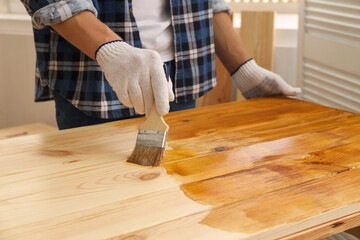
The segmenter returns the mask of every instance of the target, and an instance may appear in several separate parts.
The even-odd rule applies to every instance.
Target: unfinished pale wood
[[[258,65],[268,70],[272,71],[273,67],[274,43],[274,28],[275,12],[271,11],[270,12],[256,11],[241,11],[241,23],[240,34],[243,41],[248,51],[253,57],[256,61]],[[237,99],[242,101],[243,97],[240,92],[241,91],[237,91]]]
[[[146,120],[145,122],[140,125],[140,129],[149,130],[159,130],[168,131],[169,127],[164,120],[163,117],[158,114],[155,107],[153,107],[149,116]]]
[[[360,226],[360,212],[357,212],[357,213],[338,219],[313,227],[301,232],[297,233],[294,234],[284,238],[281,238],[281,240],[296,240],[311,239],[315,240],[319,239],[319,240],[327,236],[335,234],[339,232],[342,232],[350,228],[350,229],[356,227]],[[349,231],[345,231],[350,233],[352,233]]]
[[[320,231],[316,226],[359,212],[360,192],[355,186],[359,185],[360,115],[293,99],[268,98],[236,102],[171,113],[164,118],[170,126],[167,149],[162,166],[158,168],[147,168],[125,163],[134,146],[138,128],[145,118],[134,119],[63,131],[0,141],[0,161],[0,239],[48,239],[54,236],[64,239],[168,239],[273,239],[290,235],[313,228]]]
[[[185,196],[171,177],[166,175],[163,169],[158,168],[150,169],[126,165],[114,161],[110,164],[99,164],[92,167],[70,167],[57,178],[55,168],[50,169],[47,175],[38,171],[39,176],[34,178],[48,182],[49,187],[45,188],[29,183],[20,187],[22,180],[11,184],[3,192],[10,192],[12,188],[24,190],[22,191],[13,191],[13,196],[7,199],[0,202],[11,203],[0,207],[3,223],[0,228],[0,235],[6,239],[45,239],[49,236],[57,236],[68,239],[102,239],[136,230],[169,220],[178,218],[204,210],[209,209],[193,201]],[[26,236],[23,230],[26,229]]]
[[[57,128],[43,123],[33,123],[31,124],[23,125],[15,127],[10,128],[6,128],[0,129],[0,140],[3,139],[11,138],[16,137],[25,136],[33,134],[37,134],[55,131],[57,130]]]
[[[262,12],[258,11],[254,12],[247,11],[243,11],[241,14],[241,23],[240,34],[243,41],[247,49],[251,55],[253,55],[258,64],[267,69],[272,71],[273,65],[274,39],[274,26],[275,12]]]
[[[124,150],[124,149],[129,150],[130,146],[134,147],[134,143],[131,140],[135,141],[136,139],[138,129],[140,124],[145,121],[145,118],[134,118],[136,119],[125,120],[118,126],[116,121],[111,124],[95,125],[87,127],[85,132],[82,127],[69,130],[65,130],[35,135],[25,136],[17,138],[5,139],[0,141],[0,156],[7,156],[24,152],[35,151],[43,151],[49,154],[46,155],[67,155],[67,150],[52,150],[58,146],[68,145],[71,149],[73,145],[75,153],[84,152],[88,151],[103,154],[109,151],[116,152]],[[88,140],[88,145],[83,142]],[[120,140],[123,144],[117,144]],[[85,150],[84,147],[90,145]],[[77,151],[79,147],[81,151]],[[62,154],[61,151],[65,151]]]

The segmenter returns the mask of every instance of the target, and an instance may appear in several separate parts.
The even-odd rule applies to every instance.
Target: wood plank
[[[33,134],[37,134],[49,132],[57,131],[57,128],[43,123],[30,123],[32,124],[28,124],[10,128],[6,128],[0,129],[0,140],[2,139],[6,139],[16,137],[25,136]]]
[[[108,141],[114,136],[113,143],[119,142],[119,138],[124,137],[122,144],[114,144],[114,150],[125,148],[121,145],[127,144],[126,149],[129,151],[130,145],[135,146],[126,140],[131,139],[136,139],[136,135],[138,130],[137,127],[145,120],[142,118],[137,118],[111,123],[113,124],[103,124],[86,127],[86,131],[82,130],[85,128],[78,128],[49,133],[38,135],[23,136],[16,139],[5,139],[0,141],[0,156],[9,156],[12,154],[17,154],[23,152],[46,150],[49,148],[59,146],[66,144],[70,145],[86,140],[95,142]],[[108,144],[104,144],[105,148]]]
[[[241,11],[241,23],[240,34],[243,41],[248,51],[261,66],[271,71],[273,67],[274,38],[274,28],[275,12],[271,11]]]
[[[177,139],[181,138],[185,139],[192,136],[198,132],[202,132],[213,127],[215,123],[222,128],[230,128],[241,123],[233,120],[228,116],[232,116],[236,119],[245,119],[256,112],[260,112],[269,107],[275,107],[275,112],[278,107],[285,109],[281,109],[284,114],[293,108],[288,107],[295,102],[292,101],[282,100],[274,98],[270,98],[266,101],[259,101],[255,99],[250,100],[238,105],[235,103],[228,103],[228,111],[224,112],[220,117],[210,111],[218,111],[224,109],[224,106],[211,106],[212,110],[207,108],[200,108],[171,113],[165,116],[165,120],[170,126],[169,138]],[[137,128],[144,120],[144,118],[136,118],[87,127],[87,131],[83,131],[83,128],[79,128],[39,135],[29,136],[25,136],[18,140],[12,139],[8,139],[0,141],[0,156],[7,156],[18,153],[58,146],[65,144],[74,144],[80,141],[93,140],[94,142],[109,141],[114,136],[113,142],[118,142],[118,137],[124,137],[124,134],[129,134],[130,138],[136,137],[137,132]],[[314,113],[319,109],[313,105],[299,102],[299,107],[307,108]],[[226,124],[219,125],[219,122],[223,121],[228,118]],[[181,123],[182,128],[174,128],[171,126],[176,126]],[[122,144],[129,142],[124,140]],[[193,121],[189,124],[183,124],[188,122]],[[15,144],[18,147],[14,148]],[[333,111],[329,108],[326,109]],[[183,129],[185,127],[188,129]]]
[[[90,163],[84,161],[71,164],[64,165],[60,168],[56,166],[49,167],[25,174],[14,176],[5,176],[0,178],[1,185],[0,208],[1,215],[0,236],[3,230],[11,228],[61,216],[65,214],[71,214],[83,209],[89,209],[116,201],[119,201],[137,197],[146,194],[173,187],[183,194],[179,189],[177,184],[171,177],[167,175],[165,170],[161,168],[148,168],[140,167],[125,162],[123,156],[105,156],[107,162],[103,162],[104,157],[90,157]]]
[[[208,159],[209,168],[219,169],[216,165],[212,166],[210,159],[217,160],[216,156],[220,156],[229,154],[229,149],[231,154],[248,154],[248,160],[249,156],[256,157],[256,155],[249,155],[251,148],[244,152],[242,148],[246,146],[255,144],[253,148],[261,147],[266,145],[259,144],[263,141],[270,141],[269,146],[272,144],[278,144],[288,140],[274,141],[266,136],[278,136],[275,138],[284,138],[298,134],[301,132],[324,131],[333,128],[337,128],[347,122],[337,121],[332,118],[329,119],[325,129],[323,122],[312,122],[303,116],[294,115],[294,119],[299,121],[295,123],[291,122],[285,122],[285,126],[290,125],[294,125],[292,129],[286,128],[281,128],[275,125],[279,132],[284,132],[279,136],[273,131],[267,132],[274,127],[274,121],[269,122],[269,129],[266,129],[265,134],[254,137],[248,134],[242,136],[241,134],[250,130],[244,128],[236,129],[232,128],[229,132],[223,132],[219,131],[217,135],[213,133],[209,135],[200,134],[199,138],[192,139],[192,141],[187,140],[179,142],[172,141],[170,135],[169,140],[171,147],[175,150],[165,152],[171,157],[165,157],[165,163],[167,164],[174,160],[192,158],[196,156],[198,158],[190,160],[193,162],[200,161],[208,157],[205,154],[211,153],[213,156]],[[119,135],[109,135],[106,141],[96,138],[80,142],[61,145],[44,149],[42,148],[30,154],[38,159],[45,159],[52,158],[57,156],[62,157],[56,164],[62,164],[73,161],[80,161],[87,153],[100,154],[104,154],[129,152],[132,148],[132,143],[120,145],[124,148],[112,147],[112,142],[118,142],[127,138],[123,131],[119,131]],[[26,162],[30,162],[36,165],[36,162],[28,160],[24,157],[27,153],[19,153],[17,161],[8,156],[3,160],[5,164],[2,170],[12,173],[20,172],[30,170],[25,168]],[[253,132],[259,133],[264,130],[263,126],[255,125]],[[303,122],[310,123],[310,130],[303,126],[299,126],[299,122]],[[335,116],[348,116],[349,120],[354,121],[349,117],[354,115],[338,114],[339,111],[335,111]],[[38,163],[45,164],[51,164],[55,161],[38,161]],[[135,141],[136,131],[130,134],[132,141]],[[311,113],[306,113],[313,117],[321,119],[324,116],[316,116]],[[186,167],[181,167],[181,163],[176,163],[177,168],[181,168],[186,169]],[[350,127],[347,131],[348,134],[354,133]],[[193,175],[196,175],[196,168],[192,167],[194,170]],[[101,131],[106,133],[107,126]],[[346,131],[342,127],[339,131]],[[275,152],[282,150],[275,148]],[[340,133],[331,133],[335,136]],[[220,154],[216,154],[216,152],[225,152]],[[291,133],[285,136],[283,133]],[[229,142],[235,142],[235,144],[229,144]],[[271,155],[271,151],[265,154]],[[261,122],[255,119],[254,122]],[[175,132],[175,136],[180,135]],[[205,142],[201,146],[200,142]],[[346,124],[352,124],[350,121]],[[115,129],[110,128],[112,132]],[[293,131],[297,129],[298,133]],[[198,150],[203,148],[202,152]],[[169,169],[175,168],[170,166]],[[186,146],[183,142],[187,142]],[[197,149],[197,154],[194,150]],[[292,156],[297,157],[296,154]],[[64,158],[66,156],[71,158]],[[304,139],[308,136],[305,135]],[[224,164],[226,167],[228,164]],[[13,170],[10,170],[11,166]],[[189,149],[193,151],[188,151]]]
[[[346,230],[356,227],[360,225],[360,212],[358,212],[335,220],[333,220],[325,223],[294,234],[280,239],[283,240],[299,240],[308,239],[319,240],[325,237],[333,235],[337,233],[346,231],[347,232]]]
[[[255,143],[249,146],[235,148],[196,157],[191,157],[178,161],[167,163],[165,158],[164,167],[167,169],[168,173],[175,174],[182,178],[194,180],[212,177],[243,169],[253,168],[265,163],[291,160],[307,162],[309,164],[322,164],[345,166],[350,162],[358,164],[359,160],[355,154],[359,149],[359,144],[349,145],[345,139],[339,141],[337,138],[330,138],[325,141],[321,141],[321,139],[332,135],[312,134],[305,134],[297,136],[263,143]],[[302,141],[304,141],[297,149],[296,145]],[[307,137],[314,138],[314,141],[308,140]],[[358,140],[358,136],[354,136]]]
[[[294,223],[302,220],[334,209],[354,205],[351,213],[360,212],[360,189],[356,189],[360,180],[360,168],[335,175],[312,181],[290,188],[281,190],[252,199],[246,199],[243,201],[221,207],[211,211],[207,218],[202,221],[205,224],[219,228],[228,231],[237,231],[249,233],[253,233],[278,226],[277,230],[281,229],[283,224]],[[238,222],[246,221],[247,217],[259,224],[245,224],[237,225]],[[222,219],[220,215],[227,215],[226,219]],[[308,221],[314,221],[314,217]],[[273,218],[276,214],[276,219]],[[238,214],[239,212],[244,214]]]
[[[307,114],[311,119],[311,114],[317,114],[321,112],[333,112],[333,114],[355,116],[354,114],[304,102],[292,99],[263,98],[265,99],[253,99],[246,101],[229,103],[216,105],[179,112],[170,113],[165,119],[170,126],[169,135],[169,140],[187,139],[196,136],[213,134],[213,130],[231,129],[237,127],[241,127],[245,128],[252,127],[257,128],[266,125],[275,124],[277,128],[277,121],[281,125],[287,123],[287,118],[293,119],[306,117]],[[302,124],[300,120],[293,124]],[[279,117],[283,121],[278,121]],[[180,125],[180,127],[170,127]],[[293,104],[296,104],[295,109]]]
[[[253,167],[275,158],[282,161],[293,158],[306,157],[310,160],[317,151],[326,150],[326,147],[334,147],[338,144],[346,144],[341,138],[341,134],[347,133],[348,140],[353,139],[349,136],[358,137],[353,127],[346,127],[353,122],[344,122],[330,117],[326,122],[313,122],[309,119],[294,115],[298,123],[285,122],[284,126],[291,125],[291,128],[276,126],[279,132],[270,131],[274,126],[272,120],[263,135],[258,134],[264,130],[263,126],[255,125],[253,133],[258,133],[256,137],[243,133],[249,130],[242,128],[233,128],[229,131],[206,135],[181,141],[172,141],[169,136],[169,144],[171,148],[165,153],[164,165],[169,173],[176,174],[184,178],[188,178],[195,181]],[[122,143],[120,148],[111,144],[127,139],[126,134],[110,135],[106,141],[95,138],[75,143],[65,144],[35,151],[30,154],[20,153],[15,156],[2,157],[3,167],[0,171],[9,174],[23,173],[42,166],[47,167],[54,164],[60,165],[86,160],[87,154],[98,155],[123,153],[128,154],[132,149],[132,143],[126,144]],[[327,136],[315,133],[307,134],[305,132],[323,131],[329,131],[327,141],[321,143],[320,139]],[[297,152],[288,144],[290,140],[298,144]],[[311,118],[320,119],[326,116],[315,115],[310,112]],[[131,142],[135,142],[136,134],[134,131],[131,135]],[[239,161],[228,156],[236,156],[243,159]],[[306,122],[310,126],[299,125],[299,122]],[[334,116],[348,116],[340,114],[336,110]],[[207,161],[206,167],[202,167],[202,161]],[[186,169],[191,169],[191,175],[186,173]],[[191,159],[189,164],[185,161]],[[335,133],[332,129],[338,129]],[[340,151],[347,152],[340,148]],[[349,116],[349,120],[354,121]]]
[[[308,132],[330,130],[344,125],[350,125],[359,120],[353,119],[354,114],[348,113],[327,108],[318,108],[316,114],[310,107],[298,108],[298,111],[290,110],[286,113],[290,106],[285,108],[278,112],[273,111],[267,112],[261,109],[266,106],[258,105],[258,112],[246,113],[249,105],[245,103],[243,108],[235,109],[231,103],[230,108],[238,112],[243,112],[235,123],[239,125],[235,127],[229,124],[229,128],[213,128],[216,123],[210,123],[207,127],[203,127],[213,119],[208,120],[198,116],[194,117],[189,117],[193,111],[185,111],[175,117],[171,117],[168,121],[172,127],[169,133],[168,143],[169,147],[165,154],[164,162],[168,164],[174,161],[183,160],[187,158],[200,157],[206,154],[215,154],[219,152],[229,153],[229,150],[239,151],[240,148],[259,143],[269,141],[277,143],[277,139],[285,138]],[[88,131],[76,131],[76,135],[71,137],[71,133],[61,131],[58,136],[52,134],[44,136],[39,147],[33,137],[22,138],[21,144],[17,143],[17,149],[10,147],[15,143],[11,141],[3,147],[9,151],[13,151],[14,157],[9,155],[0,158],[4,163],[0,172],[14,173],[28,171],[37,167],[55,164],[66,164],[75,161],[81,161],[86,160],[88,154],[97,155],[127,153],[131,152],[134,145],[137,132],[136,127],[129,128],[121,126],[129,123],[116,122],[110,125],[106,124],[88,128]],[[194,137],[177,140],[184,130]],[[32,153],[22,152],[22,143],[25,147],[31,147]],[[284,114],[286,114],[286,121],[277,121]],[[257,118],[249,117],[259,113],[263,113]],[[224,121],[230,117],[225,116],[219,120]],[[95,132],[100,132],[103,134],[94,137]],[[347,117],[346,123],[340,118]],[[190,118],[192,122],[183,122]],[[269,98],[269,106],[273,103]],[[348,129],[349,134],[354,132]],[[269,121],[265,120],[270,115]],[[198,125],[205,128],[199,129]],[[182,127],[176,127],[179,123]],[[200,112],[201,116],[205,112]],[[122,144],[113,144],[118,142]]]
[[[247,130],[233,128],[232,132],[218,133],[223,137],[218,140],[216,135],[209,136],[207,141],[203,137],[203,143],[190,139],[173,144],[169,144],[175,150],[167,151],[164,160],[164,166],[170,174],[175,174],[181,181],[194,181],[222,175],[232,172],[255,167],[265,163],[291,160],[304,162],[311,165],[313,164],[334,165],[348,167],[357,167],[358,160],[356,152],[360,150],[360,146],[358,143],[360,139],[357,133],[360,129],[360,118],[350,118],[346,120],[338,120],[330,118],[326,121],[314,122],[308,121],[298,116],[297,121],[309,123],[309,125],[303,125],[295,124],[290,128],[274,127],[280,131],[266,131],[262,134],[262,127],[254,127],[255,136],[250,134],[244,134]],[[318,119],[316,115],[313,115],[314,119]],[[274,137],[269,140],[269,136]],[[347,124],[347,120],[351,121]]]
[[[4,140],[0,142],[1,149],[0,154],[1,161],[4,162],[3,166],[0,170],[0,174],[2,172],[13,173],[29,171],[37,167],[46,166],[54,164],[66,164],[75,161],[81,161],[86,160],[88,154],[98,155],[124,153],[132,150],[134,146],[137,133],[136,125],[140,124],[143,119],[133,119],[106,124],[87,127],[85,132],[82,128],[77,129],[62,131],[54,133],[44,134],[40,136],[29,136],[16,140],[12,139]],[[183,124],[188,119],[195,119],[192,116],[195,111],[189,110],[182,113],[170,113],[167,120],[173,127],[169,134],[168,143],[173,142],[181,136],[182,129],[174,127],[179,124]],[[203,134],[206,127],[199,130],[197,135],[195,126],[188,129],[190,134],[194,133],[201,138],[198,141],[209,139],[208,143],[211,142],[210,135]],[[238,112],[244,114],[251,113],[252,105],[246,104],[244,108],[240,108]],[[198,124],[202,125],[204,121],[209,122],[205,119],[197,117]],[[206,109],[199,109],[197,111],[201,114],[206,114]],[[207,148],[208,152],[212,152],[212,148]],[[286,105],[279,102],[278,106]],[[260,109],[262,104],[256,104]],[[236,110],[231,103],[230,107]],[[181,137],[186,139],[187,135]],[[240,114],[239,119],[243,118]],[[213,125],[208,127],[212,129]],[[194,123],[191,122],[189,127]]]
[[[337,128],[343,128],[345,123],[349,125],[354,125],[359,122],[359,118],[343,120],[341,116],[335,112],[321,112],[323,113],[313,114],[313,117],[308,117],[300,113],[295,114],[296,118],[289,118],[285,121],[277,121],[276,118],[262,121],[255,119],[245,120],[238,121],[242,123],[237,127],[227,129],[213,128],[196,133],[191,138],[180,140],[169,141],[169,146],[175,151],[165,151],[165,157],[166,163],[177,161],[181,161],[185,158],[196,157],[200,157],[205,154],[221,152],[234,149],[235,148],[248,146],[252,144],[277,140],[303,134],[310,133],[316,131],[331,131]],[[347,132],[355,137],[351,132],[351,129],[347,129]],[[170,131],[169,139],[172,136]]]
[[[33,209],[19,208],[18,212],[25,210],[27,215],[32,213],[36,215],[20,221],[15,221],[15,219],[4,218],[3,220],[11,221],[0,227],[0,238],[9,240],[14,239],[48,239],[54,236],[60,239],[104,239],[138,230],[168,221],[186,216],[209,209],[209,207],[203,206],[186,197],[178,187],[164,189],[160,191],[156,191],[125,199],[116,199],[117,194],[113,197],[111,197],[112,201],[105,201],[91,207],[89,207],[88,201],[94,202],[94,198],[89,196],[88,200],[75,197],[69,204],[75,204],[79,201],[84,201],[86,204],[80,208],[73,208],[71,212],[68,206],[52,203],[47,203],[46,208],[38,206]],[[42,202],[43,206],[46,202]]]
[[[273,67],[274,43],[274,28],[275,12],[271,11],[241,11],[241,23],[240,34],[243,41],[248,51],[253,57],[256,61],[258,65],[268,70],[272,71]],[[240,92],[241,91],[237,91],[237,99],[240,100],[244,99]]]
[[[164,239],[183,239],[184,235],[187,239],[219,239],[218,235],[213,238],[211,234],[216,233],[220,230],[224,231],[224,239],[276,239],[294,234],[300,231],[329,222],[330,219],[346,219],[347,215],[360,213],[360,189],[357,187],[360,180],[360,169],[355,169],[321,179],[313,180],[306,183],[256,197],[247,199],[210,210],[206,213],[203,212],[161,224],[125,235],[117,236],[111,239],[126,239],[126,237],[137,237],[140,239],[155,239],[159,240]],[[238,236],[229,234],[241,233]]]

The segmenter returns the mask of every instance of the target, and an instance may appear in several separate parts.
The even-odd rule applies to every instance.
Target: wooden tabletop
[[[120,239],[124,240],[229,239],[316,239],[360,225],[360,115],[292,99],[269,98],[249,100],[171,113],[164,118],[170,127],[164,159],[161,166],[156,168],[140,167],[125,162],[134,147],[138,127],[144,118],[125,120],[106,124],[0,140],[0,239]]]

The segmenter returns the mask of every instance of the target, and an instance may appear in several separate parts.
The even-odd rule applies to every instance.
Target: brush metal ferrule
[[[136,144],[137,145],[144,146],[157,147],[161,148],[165,148],[166,141],[167,135],[167,131],[159,130],[148,130],[140,129],[138,133]]]

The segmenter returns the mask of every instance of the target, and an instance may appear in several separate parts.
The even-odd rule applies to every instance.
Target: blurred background
[[[279,74],[291,85],[301,87],[304,93],[297,98],[355,112],[360,112],[360,0],[225,0],[234,12],[232,16],[234,27],[242,37],[247,47],[260,65]],[[34,86],[35,52],[30,18],[19,0],[0,0],[0,128],[6,128],[36,122],[40,122],[56,127],[54,105],[53,101],[38,103],[34,103]],[[219,80],[219,84],[214,91],[199,100],[197,106],[204,106],[218,103],[243,99],[232,85],[228,74],[219,62],[217,71]]]

